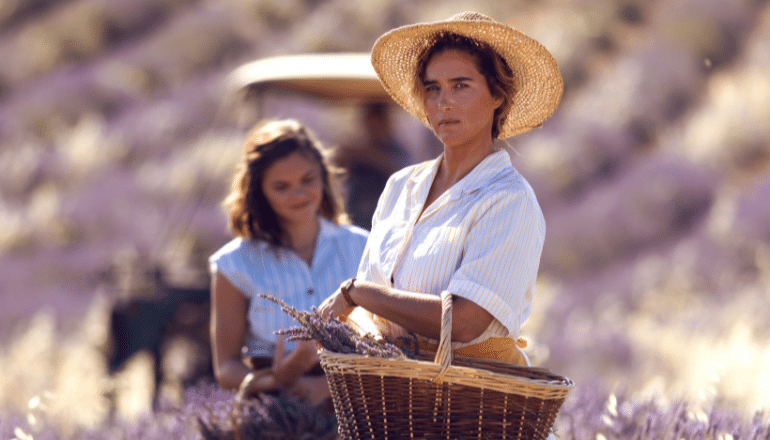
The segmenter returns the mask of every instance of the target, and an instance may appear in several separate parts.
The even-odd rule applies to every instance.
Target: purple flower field
[[[110,334],[111,312],[130,299],[152,299],[161,285],[176,292],[208,287],[206,257],[229,239],[221,206],[245,130],[246,103],[233,102],[226,86],[229,73],[243,63],[267,56],[314,52],[369,51],[377,36],[398,25],[443,19],[462,10],[477,10],[517,27],[545,45],[557,57],[566,87],[559,109],[542,128],[507,140],[519,153],[516,166],[531,183],[546,214],[547,234],[533,310],[523,329],[532,362],[576,382],[555,422],[559,439],[770,439],[770,154],[770,3],[765,0],[623,0],[608,2],[540,0],[527,2],[392,0],[373,3],[336,0],[129,0],[18,0],[0,2],[0,250],[0,439],[202,439],[199,420],[228,422],[236,396],[215,386],[201,373],[207,365],[206,329],[191,307],[165,319],[181,330],[163,343],[157,356],[141,350],[113,369],[116,343]],[[263,116],[294,117],[311,126],[330,149],[360,132],[357,111],[279,95],[264,102]],[[429,157],[430,135],[400,110],[394,110],[400,136],[416,161]]]

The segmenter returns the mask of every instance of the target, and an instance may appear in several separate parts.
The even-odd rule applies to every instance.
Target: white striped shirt
[[[273,303],[257,295],[264,294],[280,299],[296,309],[308,311],[313,307],[318,307],[323,300],[336,291],[343,281],[355,276],[366,241],[368,232],[356,226],[336,225],[321,217],[321,225],[312,261],[311,267],[293,251],[283,248],[275,250],[263,241],[235,238],[209,257],[211,275],[220,272],[250,300],[248,312],[248,322],[252,333],[251,339],[246,341],[246,353],[250,356],[273,356],[277,338],[274,331],[301,326]],[[295,343],[286,343],[287,352],[293,349]]]
[[[453,343],[453,348],[474,344],[496,336],[519,337],[521,324],[529,317],[545,234],[544,217],[531,187],[511,163],[511,149],[505,148],[486,157],[467,175],[438,198],[420,215],[439,165],[441,158],[408,167],[392,175],[380,198],[374,216],[372,230],[356,277],[407,291],[427,293],[439,296],[444,291],[469,299],[491,313],[495,319],[480,337],[467,343]],[[376,316],[376,323],[391,337],[404,335],[405,329]]]

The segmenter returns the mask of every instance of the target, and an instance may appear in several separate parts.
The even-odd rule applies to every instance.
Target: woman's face
[[[323,181],[320,165],[297,152],[296,152],[275,162],[266,170],[262,183],[262,190],[282,226],[293,224],[299,224],[316,220],[321,202],[323,190]]]
[[[491,134],[495,109],[502,104],[502,99],[493,97],[489,90],[486,79],[478,70],[473,56],[461,50],[448,49],[433,55],[426,65],[423,86],[425,110],[433,131],[446,147],[461,145],[491,139]]]

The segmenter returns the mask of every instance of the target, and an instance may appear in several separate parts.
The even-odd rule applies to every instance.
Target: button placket
[[[409,229],[393,262],[388,279],[389,279],[391,287],[395,287],[395,281],[394,274],[402,259],[408,244],[412,237],[417,224],[421,218],[420,214],[428,194],[429,188],[428,186],[427,190],[420,188],[424,194],[420,201],[420,194],[416,192],[410,196],[410,206],[412,206],[408,223]]]

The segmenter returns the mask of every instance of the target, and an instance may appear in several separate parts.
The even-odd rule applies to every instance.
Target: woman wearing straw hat
[[[556,110],[562,91],[562,81],[555,60],[539,43],[516,30],[478,13],[465,12],[439,22],[408,25],[388,32],[378,39],[372,50],[372,63],[384,86],[392,98],[431,129],[444,145],[443,154],[434,160],[408,167],[392,175],[378,202],[373,224],[356,278],[346,281],[319,309],[327,316],[368,315],[387,338],[415,334],[422,350],[435,350],[441,330],[441,292],[453,294],[452,337],[454,354],[528,364],[519,330],[530,311],[545,233],[545,220],[531,187],[512,165],[510,148],[497,141],[538,127]]]

